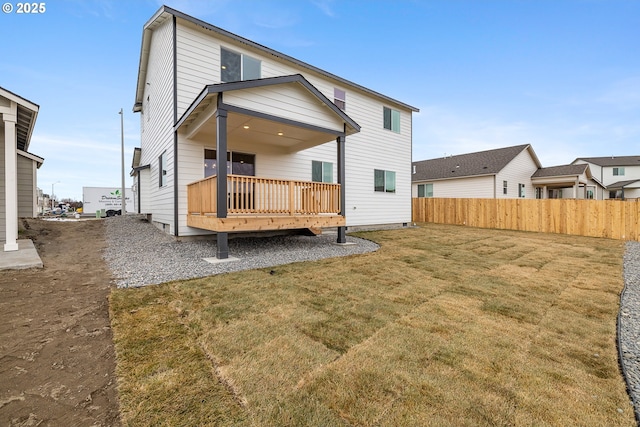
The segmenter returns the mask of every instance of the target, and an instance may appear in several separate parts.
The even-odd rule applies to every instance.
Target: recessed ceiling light
[[[283,132],[278,132],[277,135],[279,136],[283,136],[284,135]]]
[[[244,125],[243,128],[245,129],[249,129],[250,128],[249,125]]]
[[[220,67],[224,70],[226,70],[226,66],[224,65],[223,65]]]

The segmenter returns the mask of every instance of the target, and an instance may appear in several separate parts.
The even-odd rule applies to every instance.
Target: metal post
[[[345,168],[345,143],[346,137],[344,133],[337,138],[337,149],[338,171],[338,182],[340,185],[340,215],[346,218],[346,210],[345,179],[346,175]],[[346,243],[346,227],[341,225],[338,229],[337,243],[342,244]]]
[[[124,140],[123,119],[124,115],[123,114],[123,110],[122,107],[119,113],[121,116],[121,187],[122,185],[121,194],[121,213],[123,216],[126,212],[125,193],[125,179],[124,146]]]
[[[228,195],[227,180],[227,119],[228,113],[222,104],[222,92],[218,96],[218,103],[216,113],[216,163],[217,185],[216,214],[218,218],[227,218],[227,199]],[[219,259],[227,259],[229,255],[228,242],[228,233],[224,232],[217,232],[217,242],[216,257]]]

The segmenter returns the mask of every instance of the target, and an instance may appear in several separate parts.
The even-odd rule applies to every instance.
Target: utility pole
[[[122,188],[121,195],[121,215],[125,215],[126,211],[125,194],[125,170],[124,157],[125,159],[124,150],[124,140],[123,119],[124,115],[123,114],[123,110],[122,107],[119,113],[121,116],[121,176],[122,180],[121,184]]]

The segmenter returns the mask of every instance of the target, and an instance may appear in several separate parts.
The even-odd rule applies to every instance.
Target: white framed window
[[[334,104],[337,106],[342,110],[346,110],[346,92],[337,88],[334,88]]]
[[[507,195],[508,193],[508,183],[505,179],[505,181],[503,181],[503,195]]]
[[[167,185],[167,154],[165,150],[159,157],[159,187],[163,187]]]
[[[520,184],[519,182],[518,187],[518,193],[520,198],[524,198],[526,194],[525,185],[526,184]]]
[[[318,182],[333,183],[333,163],[329,162],[316,161],[312,161],[312,182]]]
[[[418,197],[426,197],[428,198],[433,197],[433,184],[418,184]]]
[[[624,176],[625,174],[625,168],[623,167],[614,167],[613,170],[613,176]]]
[[[387,129],[400,134],[400,112],[387,107],[383,107],[383,125],[384,129]]]
[[[374,191],[379,192],[396,193],[396,171],[390,171],[374,169]]]
[[[232,51],[221,47],[221,82],[232,82],[237,81],[257,79],[261,78],[261,61],[250,56]]]

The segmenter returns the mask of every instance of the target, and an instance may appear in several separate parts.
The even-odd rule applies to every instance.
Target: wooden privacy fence
[[[467,199],[445,198],[413,198],[412,203],[412,217],[414,222],[426,222],[463,225],[476,227],[576,235],[640,241],[640,200],[587,200],[565,199]]]

